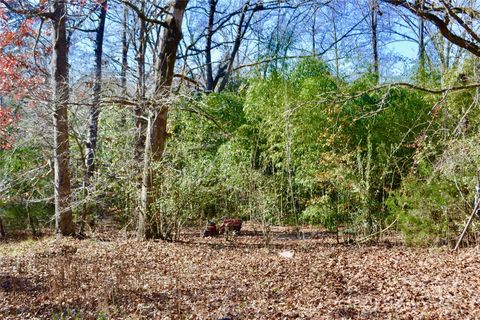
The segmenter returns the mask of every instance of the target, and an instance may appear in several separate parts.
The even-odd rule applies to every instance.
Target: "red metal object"
[[[204,237],[211,237],[218,236],[218,234],[219,234],[215,223],[213,222],[209,222],[209,223],[206,230],[204,232]]]
[[[224,234],[228,227],[228,231],[234,231],[238,233],[240,232],[242,226],[242,222],[244,222],[240,219],[225,219],[219,230],[219,234]]]
[[[210,221],[203,235],[205,237],[212,237],[217,236],[220,234],[224,234],[227,230],[231,232],[232,231],[239,233],[241,229],[243,221],[240,219],[225,219],[219,229],[216,225],[215,223]]]

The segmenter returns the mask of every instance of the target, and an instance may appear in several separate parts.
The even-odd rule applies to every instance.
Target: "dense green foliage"
[[[480,155],[476,145],[477,129],[473,124],[479,116],[474,92],[453,93],[445,99],[415,90],[396,87],[371,90],[376,86],[374,76],[367,75],[348,83],[334,77],[322,60],[306,59],[294,65],[259,76],[236,80],[225,92],[197,95],[187,94],[177,102],[171,113],[170,128],[171,135],[163,161],[154,167],[162,172],[162,180],[155,182],[157,222],[165,238],[174,238],[184,224],[201,224],[210,219],[233,216],[260,221],[267,231],[270,224],[319,225],[329,230],[352,233],[359,237],[371,235],[381,237],[385,228],[402,232],[408,244],[448,243],[457,235],[471,205]],[[131,128],[131,115],[114,107],[102,110],[100,126],[101,130],[97,159],[99,168],[88,194],[77,192],[77,217],[88,206],[98,211],[114,210],[126,225],[131,227],[139,186],[139,164],[132,161],[134,134],[120,128]],[[9,193],[1,197],[8,226],[25,227],[30,216],[37,223],[48,223],[51,212],[51,201],[40,201],[25,207],[24,198],[43,199],[51,193],[48,172],[43,176],[37,173],[34,179],[20,179],[21,183],[11,184]],[[3,152],[1,171],[4,181],[12,181],[29,168],[41,167],[47,156],[38,157],[40,151],[30,148]],[[82,159],[83,147],[72,138],[73,159]],[[74,172],[74,186],[82,186],[82,167],[78,166]],[[435,85],[436,77],[422,75],[423,85]]]

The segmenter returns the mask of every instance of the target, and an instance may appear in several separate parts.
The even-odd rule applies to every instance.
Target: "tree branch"
[[[54,17],[52,13],[48,11],[47,10],[46,12],[44,8],[33,8],[29,9],[21,8],[15,8],[15,7],[11,5],[10,1],[6,0],[0,0],[1,5],[2,4],[10,11],[17,14],[32,17],[42,17],[51,19]]]
[[[135,12],[140,19],[146,22],[147,22],[160,25],[163,27],[167,28],[168,26],[166,22],[162,20],[158,20],[153,18],[148,17],[141,9],[127,0],[120,0],[120,2],[126,5]],[[169,12],[162,8],[162,12],[168,14],[168,13]]]
[[[406,0],[382,0],[383,2],[391,4],[396,6],[400,6],[405,8],[414,14],[427,20],[435,25],[443,36],[451,42],[456,45],[467,50],[476,56],[480,58],[480,48],[478,44],[474,42],[464,38],[454,33],[449,27],[449,23],[448,19],[443,19],[436,15],[431,12],[438,12],[439,8],[427,7],[426,5],[422,5],[417,1],[413,3]],[[440,11],[448,16],[450,15],[446,9]],[[460,24],[461,27],[465,29],[464,25]],[[466,32],[470,32],[466,28]],[[477,37],[479,36],[475,34]]]

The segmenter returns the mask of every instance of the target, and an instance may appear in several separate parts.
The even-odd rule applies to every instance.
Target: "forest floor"
[[[181,242],[141,242],[125,239],[119,232],[86,240],[56,239],[47,236],[37,240],[7,239],[0,243],[0,319],[294,319],[480,319],[480,247],[466,248],[455,254],[447,247],[425,249],[391,245],[338,245],[332,235],[320,232],[307,232],[308,239],[297,239],[284,229],[276,228],[267,248],[265,238],[248,229],[232,241],[221,238],[201,238],[198,230],[185,234]]]

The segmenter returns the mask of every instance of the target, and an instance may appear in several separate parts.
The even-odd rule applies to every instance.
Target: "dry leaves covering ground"
[[[295,318],[314,319],[480,319],[480,248],[468,248],[455,255],[447,248],[426,249],[379,246],[353,246],[335,245],[333,239],[319,239],[297,240],[286,237],[278,237],[266,248],[262,237],[247,234],[236,238],[234,242],[227,242],[224,238],[204,239],[192,235],[177,243],[155,242],[140,242],[118,238],[107,240],[78,240],[45,238],[40,241],[0,243],[0,319],[291,319]],[[294,252],[292,259],[278,255],[283,249]]]

